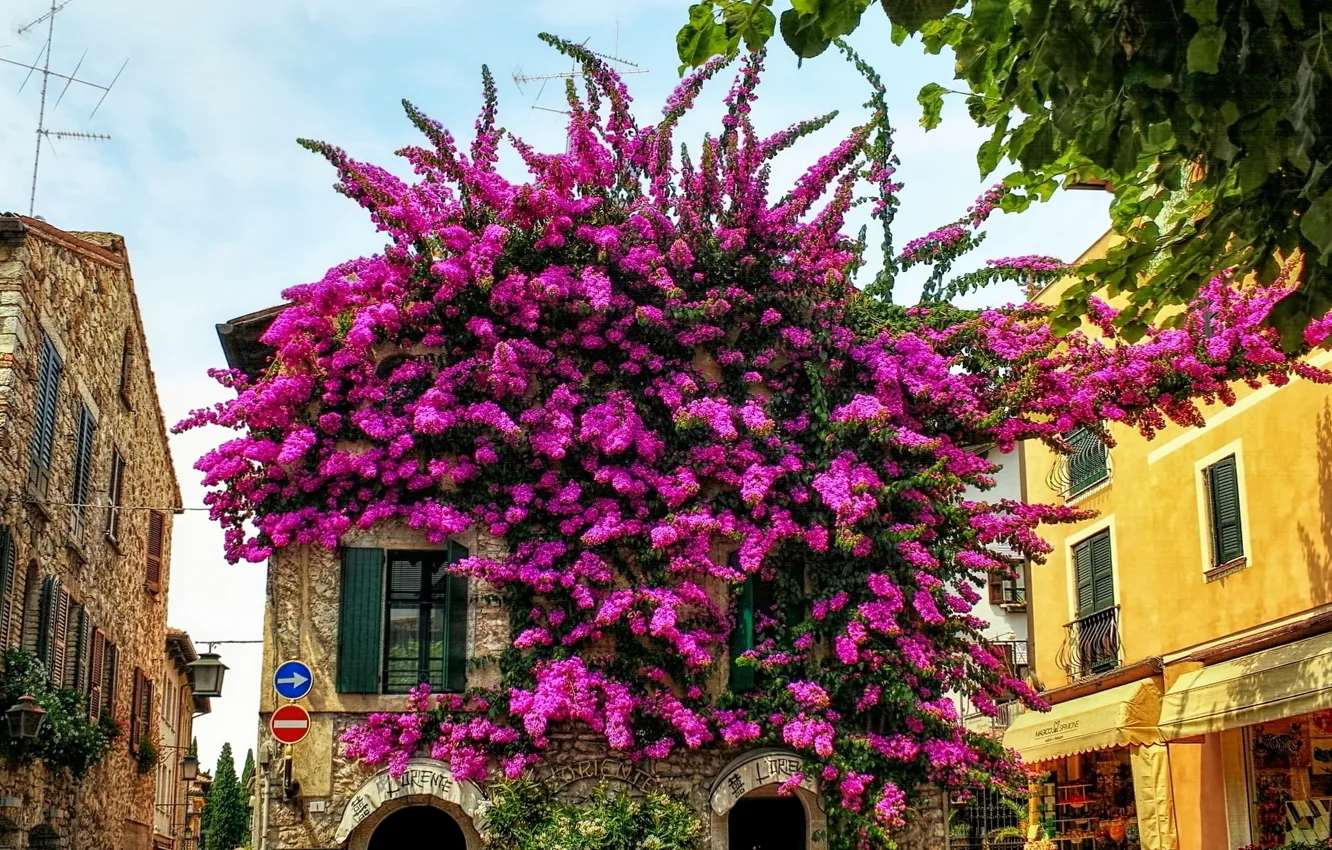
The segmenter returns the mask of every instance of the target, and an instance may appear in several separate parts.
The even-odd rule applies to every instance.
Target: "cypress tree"
[[[247,839],[248,809],[245,792],[236,774],[231,747],[228,743],[223,745],[201,816],[201,835],[205,850],[233,850],[244,845]]]

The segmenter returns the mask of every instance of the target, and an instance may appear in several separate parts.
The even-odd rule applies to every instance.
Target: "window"
[[[148,511],[148,534],[146,550],[146,565],[145,586],[148,591],[155,593],[160,591],[164,543],[165,514],[158,511]]]
[[[63,362],[50,337],[43,335],[38,371],[38,382],[35,401],[34,422],[30,445],[29,485],[39,495],[44,497],[48,490],[56,426],[59,383],[63,372]]]
[[[80,402],[78,411],[72,493],[71,498],[71,517],[75,536],[82,537],[89,495],[95,424],[93,416],[86,403]]]
[[[1109,476],[1108,459],[1108,449],[1096,434],[1085,428],[1076,428],[1065,437],[1072,451],[1065,460],[1067,471],[1066,497],[1073,497],[1106,480]]]
[[[109,506],[107,516],[106,535],[113,541],[117,541],[119,537],[124,476],[126,464],[118,450],[113,450],[108,491]]]
[[[1118,666],[1120,646],[1118,612],[1114,598],[1113,564],[1110,533],[1107,529],[1076,544],[1073,549],[1077,594],[1077,616],[1069,626],[1069,670],[1078,678],[1111,670]]]
[[[1211,567],[1219,567],[1243,557],[1244,553],[1237,468],[1235,455],[1231,455],[1203,470],[1209,509],[1211,540]]]
[[[1014,578],[995,573],[989,573],[988,578],[988,592],[990,604],[1008,608],[1020,608],[1026,605],[1024,582],[1019,572]]]
[[[437,690],[461,691],[463,686],[461,662],[456,670],[450,670],[451,649],[463,647],[466,637],[466,579],[450,575],[446,570],[450,562],[466,556],[464,551],[460,554],[437,552],[389,552],[384,655],[384,689],[386,693],[405,693],[421,682],[428,682]]]
[[[421,682],[429,682],[436,691],[461,691],[465,686],[468,586],[466,578],[448,574],[448,565],[469,555],[465,548],[452,542],[446,551],[388,551],[371,548],[348,548],[344,550],[340,606],[337,688],[340,693],[405,693]]]

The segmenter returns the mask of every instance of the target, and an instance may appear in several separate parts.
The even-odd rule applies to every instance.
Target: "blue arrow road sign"
[[[274,686],[278,694],[283,698],[293,700],[300,699],[307,695],[311,688],[313,679],[310,668],[304,662],[292,660],[284,663],[277,668],[274,675]]]

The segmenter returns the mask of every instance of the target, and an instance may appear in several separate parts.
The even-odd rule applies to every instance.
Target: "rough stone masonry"
[[[56,684],[80,693],[93,719],[107,714],[119,721],[122,733],[82,781],[41,761],[17,767],[0,760],[0,847],[59,847],[68,850],[148,850],[151,846],[155,771],[141,773],[138,755],[157,736],[156,683],[162,682],[171,522],[181,503],[123,238],[112,234],[67,232],[35,219],[0,214],[0,545],[0,648],[42,655]]]

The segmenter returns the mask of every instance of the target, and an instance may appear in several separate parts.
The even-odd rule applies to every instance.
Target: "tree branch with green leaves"
[[[1096,292],[1123,299],[1125,307],[1116,322],[1126,338],[1138,338],[1154,321],[1164,321],[1223,268],[1268,285],[1281,279],[1283,262],[1301,258],[1300,286],[1270,316],[1288,348],[1297,346],[1308,322],[1332,309],[1332,95],[1332,12],[1322,0],[880,0],[898,46],[916,34],[929,54],[952,50],[957,84],[932,83],[921,89],[922,125],[931,130],[941,124],[945,99],[960,94],[972,119],[993,132],[976,153],[982,177],[1014,162],[1018,169],[1005,177],[1005,210],[1017,211],[1050,198],[1058,187],[1095,182],[1113,190],[1112,225],[1121,238],[1104,257],[1081,266],[1085,278],[1067,289],[1055,320],[1060,331],[1075,327]],[[696,66],[714,55],[762,47],[776,31],[800,61],[821,55],[834,40],[859,28],[871,0],[793,0],[775,11],[774,0],[706,0],[693,4],[677,40],[682,66]]]

